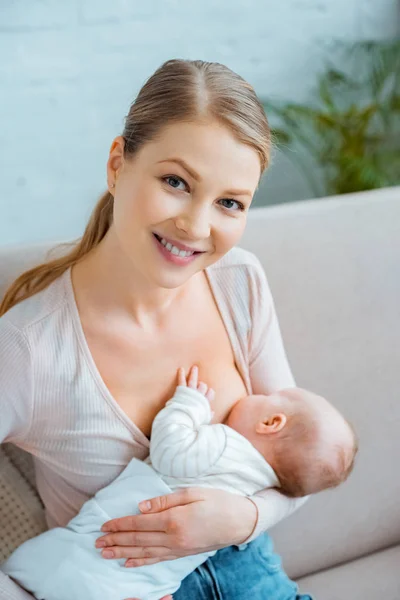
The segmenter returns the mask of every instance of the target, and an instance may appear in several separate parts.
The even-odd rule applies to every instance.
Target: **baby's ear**
[[[260,434],[271,434],[276,433],[282,430],[285,426],[287,422],[287,416],[283,413],[279,413],[274,415],[264,420],[259,422],[256,427],[256,432]]]

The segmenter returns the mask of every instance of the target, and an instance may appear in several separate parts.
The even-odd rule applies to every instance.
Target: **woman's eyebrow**
[[[174,162],[178,164],[186,170],[192,178],[199,182],[201,179],[200,175],[184,161],[185,160],[177,157],[173,157],[175,158],[166,159],[158,162],[161,163],[170,162]]]
[[[187,171],[192,178],[198,182],[201,180],[200,176],[193,168],[188,165],[184,159],[177,157],[172,158],[163,160],[157,162],[157,164],[168,162],[174,162],[178,164]],[[235,190],[228,190],[223,193],[234,195],[247,195],[252,197],[252,193],[248,190]]]

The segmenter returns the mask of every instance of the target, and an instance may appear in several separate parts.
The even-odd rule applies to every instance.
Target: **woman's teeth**
[[[168,242],[163,238],[160,238],[160,243],[170,252],[175,255],[182,257],[188,257],[194,254],[194,251],[188,251],[180,250],[175,246]]]

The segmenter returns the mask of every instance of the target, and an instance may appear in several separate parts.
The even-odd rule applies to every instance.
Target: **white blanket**
[[[80,512],[65,528],[56,528],[46,532],[20,546],[2,566],[2,570],[41,600],[98,600],[103,597],[109,600],[122,600],[136,596],[143,600],[158,600],[165,595],[174,593],[179,587],[182,580],[215,552],[205,553],[137,568],[127,568],[123,566],[125,560],[108,560],[101,557],[100,551],[95,548],[95,540],[102,535],[100,529],[104,522],[114,518],[139,513],[138,503],[145,499],[171,493],[170,489],[154,471],[151,467],[134,458],[117,479],[84,504]]]

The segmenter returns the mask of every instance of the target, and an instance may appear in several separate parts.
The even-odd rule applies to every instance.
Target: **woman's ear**
[[[123,136],[117,136],[113,141],[111,145],[109,156],[107,164],[107,177],[110,182],[115,184],[118,174],[124,162],[124,148],[125,142]]]
[[[276,433],[282,430],[285,426],[287,422],[287,416],[283,413],[274,414],[274,415],[258,423],[256,427],[256,432],[260,434],[271,434]]]

